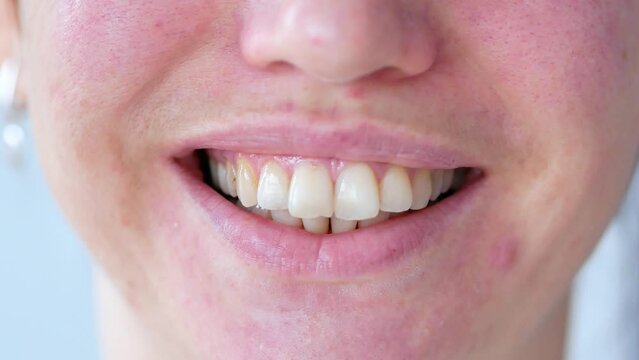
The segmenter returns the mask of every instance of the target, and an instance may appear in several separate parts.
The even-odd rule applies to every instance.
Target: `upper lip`
[[[273,114],[260,116],[256,121],[255,117],[244,119],[235,119],[232,125],[203,131],[179,141],[177,148],[173,148],[173,155],[177,157],[183,156],[197,149],[217,149],[248,153],[324,158],[335,158],[348,161],[361,161],[391,163],[414,168],[436,168],[441,169],[466,167],[481,168],[481,162],[472,154],[463,152],[437,137],[402,129],[396,125],[391,128],[380,121],[356,120],[346,125],[308,121],[309,116]]]

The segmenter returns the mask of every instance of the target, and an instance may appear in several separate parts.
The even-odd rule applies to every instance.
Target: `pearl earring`
[[[26,132],[24,128],[26,113],[24,106],[17,101],[16,94],[19,72],[19,65],[17,60],[9,59],[4,61],[0,67],[0,139],[1,151],[9,164],[16,169],[22,165],[24,154]]]

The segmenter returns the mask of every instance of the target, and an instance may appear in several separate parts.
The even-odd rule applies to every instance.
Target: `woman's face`
[[[266,358],[492,359],[513,357],[540,330],[567,293],[571,278],[598,240],[623,195],[639,153],[639,0],[545,0],[521,2],[489,0],[336,0],[332,1],[178,0],[27,0],[20,2],[24,80],[41,159],[49,181],[66,214],[147,330],[179,358]],[[270,180],[289,183],[288,214],[300,205],[308,232],[244,211],[204,183],[194,153],[204,149],[215,162],[238,161],[237,182],[248,206],[255,195],[257,181],[269,159],[278,165]],[[457,192],[419,211],[403,212],[373,226],[339,234],[314,235],[311,217],[324,216],[324,199],[337,217],[340,205],[345,228],[366,217],[364,209],[386,201],[385,209],[413,205],[419,191],[418,174],[429,174],[431,192],[439,169],[472,168],[467,181]],[[295,190],[305,203],[301,205],[290,199]],[[321,233],[327,219],[314,219]],[[393,179],[384,174],[396,165]]]

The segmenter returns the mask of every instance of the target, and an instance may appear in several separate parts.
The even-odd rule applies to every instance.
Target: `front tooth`
[[[406,211],[410,208],[413,200],[413,196],[411,186],[411,182],[407,172],[403,167],[397,166],[392,166],[387,171],[380,184],[380,210],[395,213]]]
[[[346,232],[351,231],[356,229],[357,225],[357,221],[353,220],[345,220],[338,218],[334,215],[331,219],[331,232],[334,234]]]
[[[358,163],[347,166],[341,173],[338,178],[336,183],[335,202],[335,215],[341,219],[350,220],[361,220],[373,218],[377,216],[379,212],[379,191],[376,177],[369,165]]]
[[[252,207],[257,205],[257,179],[252,167],[247,160],[242,158],[238,161],[237,180],[237,193],[240,200],[245,207]]]
[[[227,161],[226,168],[226,181],[228,190],[228,194],[233,197],[237,197],[236,179],[237,179],[235,166],[231,163]]]
[[[413,194],[413,201],[411,205],[411,209],[416,210],[420,210],[426,207],[430,199],[431,194],[432,190],[432,186],[431,175],[429,171],[424,169],[418,169],[413,176],[411,185]]]
[[[430,200],[434,201],[438,198],[441,193],[441,189],[443,178],[443,171],[441,170],[434,170],[431,172],[432,180],[432,192],[430,198]]]
[[[260,179],[258,188],[257,199],[258,203],[261,208],[272,210],[284,210],[288,208],[289,187],[290,185],[289,177],[285,170],[275,161],[270,161],[264,165],[261,171]]]
[[[441,189],[441,193],[446,193],[450,188],[451,187],[454,173],[452,169],[447,169],[449,170],[443,170],[443,176]]]
[[[329,229],[329,218],[323,217],[320,217],[312,219],[303,219],[303,225],[305,230],[312,233],[319,234],[327,234]]]
[[[271,212],[271,216],[273,220],[277,222],[288,226],[300,228],[302,227],[302,219],[294,217],[286,210],[275,210]]]
[[[310,163],[303,163],[296,168],[291,181],[288,203],[288,208],[291,215],[298,218],[304,218],[309,219],[319,217],[330,217],[333,213],[333,182],[327,170],[322,166],[315,165]]]
[[[363,228],[371,226],[381,222],[389,219],[390,214],[386,212],[381,211],[375,218],[359,221],[357,225],[359,229],[360,228]]]

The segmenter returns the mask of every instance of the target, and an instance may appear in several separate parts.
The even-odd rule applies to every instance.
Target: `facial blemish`
[[[518,258],[518,243],[514,240],[509,238],[507,239],[501,240],[494,245],[489,255],[489,259],[491,267],[500,272],[508,272],[513,268]]]

